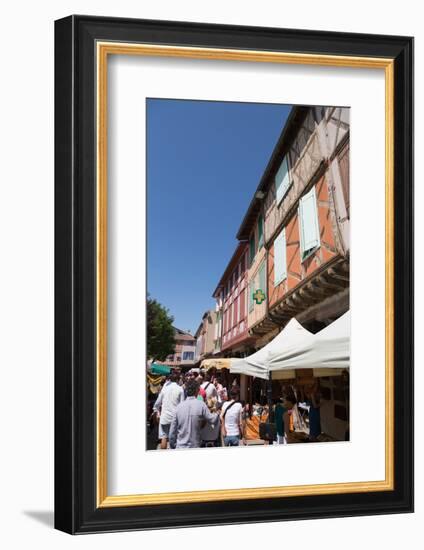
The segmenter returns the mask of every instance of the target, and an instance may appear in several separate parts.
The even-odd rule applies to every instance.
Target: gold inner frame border
[[[394,60],[390,58],[381,58],[226,49],[157,45],[150,44],[96,41],[97,82],[96,96],[97,104],[97,145],[96,174],[97,202],[96,214],[97,250],[96,258],[97,292],[96,378],[97,382],[96,439],[97,507],[117,507],[248,499],[289,497],[313,495],[358,493],[394,490]],[[107,495],[107,63],[109,55],[128,55],[257,62],[359,68],[383,69],[385,73],[385,276],[385,403],[385,480],[373,481],[234,489],[122,495],[111,496]]]

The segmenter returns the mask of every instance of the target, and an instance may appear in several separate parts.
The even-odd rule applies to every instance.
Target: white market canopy
[[[255,353],[243,359],[232,359],[231,362],[230,372],[246,374],[267,379],[269,376],[269,364],[270,358],[278,354],[287,358],[295,357],[298,349],[302,346],[313,340],[314,335],[303,327],[294,317],[287,325],[272,341]]]
[[[299,369],[344,369],[349,368],[350,362],[350,310],[315,335],[309,332],[293,318],[284,329],[270,342],[260,350],[248,357],[241,359],[232,359],[230,372],[244,374],[269,379],[269,372]]]

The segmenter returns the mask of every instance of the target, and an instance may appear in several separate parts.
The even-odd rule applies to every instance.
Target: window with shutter
[[[283,280],[287,278],[286,253],[286,240],[285,227],[280,233],[275,240],[274,245],[274,286],[276,286],[282,282]]]
[[[253,263],[255,255],[255,236],[254,233],[250,239],[249,247],[250,253],[250,265]]]
[[[264,239],[263,236],[263,218],[261,214],[258,219],[258,248],[259,250],[262,248]]]
[[[245,290],[243,290],[240,295],[240,318],[242,319],[244,318],[246,314],[245,307]]]
[[[347,214],[349,218],[350,199],[349,190],[349,143],[348,141],[340,152],[338,158],[341,179],[343,195],[344,197]]]
[[[277,173],[275,179],[276,190],[276,194],[277,206],[282,201],[292,183],[290,179],[289,169],[287,155],[283,159],[283,160]]]
[[[253,297],[254,291],[254,281],[251,281],[249,284],[249,312],[251,312],[254,308],[254,301]]]
[[[260,267],[259,270],[259,289],[263,291],[262,292],[266,293],[266,277],[265,262],[263,262]]]
[[[301,250],[301,260],[304,261],[314,250],[320,246],[320,241],[318,215],[315,187],[300,199],[298,212]]]

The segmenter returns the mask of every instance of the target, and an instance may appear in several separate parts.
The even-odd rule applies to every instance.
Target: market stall
[[[318,333],[313,334],[307,330],[294,319],[270,342],[257,352],[243,359],[235,358],[231,360],[230,372],[251,376],[266,382],[266,389],[262,381],[262,391],[266,391],[267,404],[270,408],[276,397],[288,392],[294,392],[298,402],[308,400],[312,391],[321,396],[320,411],[322,431],[329,440],[340,440],[348,438],[349,428],[349,378],[350,354],[350,312],[347,312]],[[303,433],[303,429],[295,428],[296,432]],[[310,411],[305,416],[309,422]]]
[[[319,332],[313,335],[307,331],[308,336],[300,331],[298,340],[291,345],[282,343],[282,347],[273,346],[268,355],[266,366],[268,370],[273,372],[285,369],[294,369],[298,368],[320,370],[319,376],[335,374],[330,369],[341,371],[350,367],[350,310]],[[292,336],[287,333],[287,337]],[[291,324],[293,319],[286,328]]]
[[[264,379],[269,379],[271,373],[277,374],[277,371],[291,371],[290,375],[297,369],[313,369],[319,377],[335,373],[329,369],[336,369],[340,372],[345,369],[349,368],[350,360],[350,312],[348,311],[338,319],[316,334],[312,334],[293,318],[287,325],[271,342],[255,353],[243,359],[236,358],[231,360],[230,372],[250,375]]]

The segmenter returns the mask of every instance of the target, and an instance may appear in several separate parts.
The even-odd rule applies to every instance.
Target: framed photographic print
[[[413,135],[413,38],[403,37],[76,16],[55,21],[55,527],[69,534],[404,512],[413,510]]]

